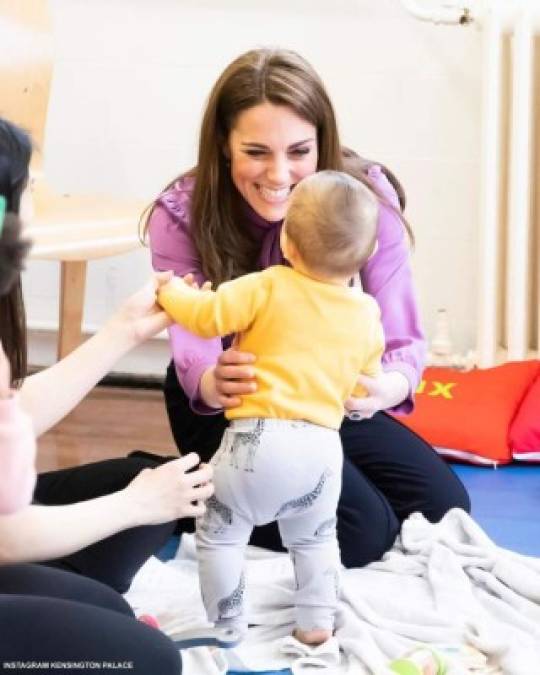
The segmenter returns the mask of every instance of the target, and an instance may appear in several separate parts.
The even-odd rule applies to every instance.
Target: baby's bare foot
[[[306,631],[297,628],[293,633],[293,636],[300,642],[307,645],[314,646],[320,645],[328,640],[333,636],[331,630],[317,629]]]

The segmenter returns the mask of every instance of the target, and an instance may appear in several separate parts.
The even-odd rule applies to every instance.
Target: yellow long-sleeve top
[[[344,402],[351,394],[364,395],[355,385],[359,373],[374,376],[380,372],[384,341],[378,306],[374,299],[358,288],[320,282],[284,266],[273,266],[261,272],[249,274],[221,285],[215,291],[194,289],[177,277],[161,288],[157,300],[173,320],[199,336],[207,338],[238,333],[237,349],[256,354],[255,368],[258,390],[243,396],[241,406],[225,411],[228,419],[253,417],[299,419],[335,429],[340,427],[344,412]]]

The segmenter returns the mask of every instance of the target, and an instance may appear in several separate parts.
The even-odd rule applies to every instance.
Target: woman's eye
[[[306,155],[310,153],[311,148],[297,148],[290,151],[289,155],[293,157],[301,157]],[[249,149],[244,151],[248,156],[253,157],[261,157],[267,154],[267,151],[260,149]]]
[[[297,148],[290,153],[294,156],[303,156],[307,155],[310,151],[310,148]]]

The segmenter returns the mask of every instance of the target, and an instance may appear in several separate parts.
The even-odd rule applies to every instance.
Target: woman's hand
[[[109,321],[106,327],[114,332],[119,332],[127,336],[134,346],[142,343],[168,327],[172,322],[164,311],[156,304],[156,298],[159,288],[169,282],[173,276],[173,271],[155,274],[141,289],[126,300]]]
[[[197,454],[191,453],[181,458],[165,463],[153,469],[145,469],[133,479],[131,483],[122,491],[129,501],[128,508],[133,510],[137,524],[142,525],[158,524],[186,517],[199,517],[205,512],[204,502],[213,494],[214,490],[211,480],[213,471],[211,466],[202,464],[195,471],[188,471],[198,465],[200,460]]]
[[[241,395],[252,393],[257,390],[255,379],[255,370],[252,364],[255,362],[255,356],[250,353],[237,351],[233,346],[221,354],[216,365],[206,370],[203,374],[200,381],[200,391],[201,397],[205,404],[214,408],[232,408],[241,405]]]
[[[375,377],[360,375],[357,382],[367,390],[367,396],[362,398],[350,397],[345,403],[345,408],[349,417],[355,420],[369,419],[380,410],[386,410],[395,406],[402,402],[409,395],[409,382],[403,374],[397,371],[382,372]]]
[[[26,562],[56,559],[73,553],[124,530],[139,526],[160,524],[173,521],[179,518],[202,515],[205,510],[204,501],[213,494],[212,467],[200,465],[198,469],[190,472],[199,462],[199,458],[194,452],[154,468],[143,470],[122,490],[99,497],[66,505],[52,506],[31,505],[12,514],[0,517],[0,563]]]

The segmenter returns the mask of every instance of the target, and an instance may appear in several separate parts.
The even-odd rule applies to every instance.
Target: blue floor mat
[[[462,465],[451,465],[454,470],[464,483],[471,497],[473,517],[496,544],[523,554],[540,557],[540,466],[534,465],[529,466],[512,464],[495,469]]]
[[[540,466],[509,465],[495,469],[484,467],[452,464],[453,469],[463,482],[469,493],[472,504],[472,515],[482,528],[497,545],[528,555],[540,557]],[[172,559],[178,547],[179,537],[171,537],[164,548],[160,551],[158,557],[163,560]],[[291,671],[287,669],[278,671],[258,671],[252,675],[291,675]],[[227,675],[250,675],[236,671],[229,671]]]

